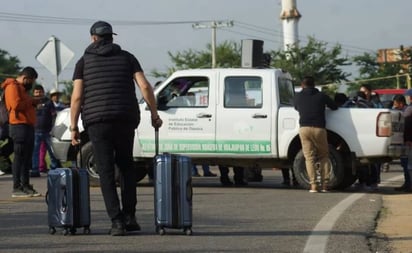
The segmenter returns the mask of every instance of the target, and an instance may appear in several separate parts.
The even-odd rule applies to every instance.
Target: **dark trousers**
[[[412,184],[411,183],[410,171],[408,169],[408,157],[400,157],[400,162],[403,169],[404,177],[405,183],[404,181],[404,186],[407,188],[411,188]]]
[[[12,166],[13,182],[13,187],[16,188],[29,185],[29,173],[32,167],[32,156],[34,144],[34,127],[29,125],[22,124],[9,125],[10,136],[13,140],[14,146],[14,157]]]
[[[137,200],[136,191],[136,182],[137,176],[136,169],[133,162],[133,154],[134,126],[130,124],[120,123],[97,123],[88,127],[88,133],[93,146],[94,158],[99,172],[100,184],[107,212],[112,221],[117,220],[123,220],[125,215],[134,217],[135,213]],[[117,193],[115,177],[115,163],[119,169],[119,173],[122,207],[120,204],[119,198]]]
[[[239,167],[235,166],[234,168],[233,166],[234,177],[234,181],[237,182],[243,182],[244,176],[244,169],[243,167]],[[221,178],[225,178],[229,179],[229,168],[225,166],[219,166],[219,170],[221,175]]]
[[[290,171],[292,174],[292,180],[294,181],[296,180],[295,175],[293,169],[286,168],[282,168],[281,170],[283,179],[284,182],[288,183],[288,182],[290,183],[291,182],[290,175]]]
[[[378,164],[370,164],[366,165],[362,165],[362,166],[358,168],[357,172],[359,181],[359,183],[368,185],[368,186],[381,183],[380,182],[380,171],[377,171],[381,169],[380,168]]]

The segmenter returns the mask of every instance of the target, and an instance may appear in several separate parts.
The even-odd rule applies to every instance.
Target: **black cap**
[[[97,35],[99,36],[108,34],[112,34],[117,35],[116,33],[113,33],[112,26],[108,23],[104,21],[97,21],[91,26],[90,30],[90,34],[93,35]]]

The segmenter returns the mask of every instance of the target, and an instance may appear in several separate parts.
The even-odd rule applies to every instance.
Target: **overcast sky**
[[[70,80],[76,62],[90,42],[89,29],[94,21],[103,20],[110,22],[118,35],[114,40],[124,49],[134,54],[138,59],[147,75],[154,69],[165,71],[171,64],[167,52],[175,52],[189,49],[204,50],[211,41],[211,29],[193,29],[191,24],[197,21],[219,21],[234,20],[234,26],[217,30],[217,43],[228,40],[240,43],[242,39],[257,39],[264,40],[264,51],[283,49],[282,28],[279,17],[281,10],[281,0],[210,0],[206,1],[194,0],[103,0],[72,0],[68,1],[52,0],[27,0],[9,1],[1,0],[0,22],[1,39],[0,48],[19,58],[22,66],[32,65],[40,72],[38,81],[49,90],[54,86],[55,77],[35,59],[36,55],[51,36],[55,36],[74,52],[75,56],[59,76],[59,80]],[[348,56],[360,55],[364,52],[373,52],[381,48],[396,48],[402,45],[411,46],[410,11],[412,7],[412,0],[297,0],[297,7],[302,16],[299,22],[299,36],[301,45],[305,45],[308,35],[333,45],[340,43]],[[163,22],[161,25],[143,25],[144,22]],[[158,80],[148,76],[152,84]]]

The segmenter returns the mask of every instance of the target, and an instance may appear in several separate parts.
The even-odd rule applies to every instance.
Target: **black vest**
[[[136,128],[140,120],[140,114],[137,100],[135,92],[135,85],[133,81],[133,75],[129,59],[131,55],[124,51],[119,51],[118,53],[104,56],[100,55],[85,53],[83,57],[84,61],[83,78],[83,84],[84,88],[83,93],[84,98],[82,112],[82,119],[85,127],[95,123],[110,122],[123,122],[129,124],[133,124]]]

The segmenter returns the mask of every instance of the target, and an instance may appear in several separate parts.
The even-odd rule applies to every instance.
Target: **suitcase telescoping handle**
[[[155,129],[155,155],[156,157],[159,153],[159,129],[157,126]]]

